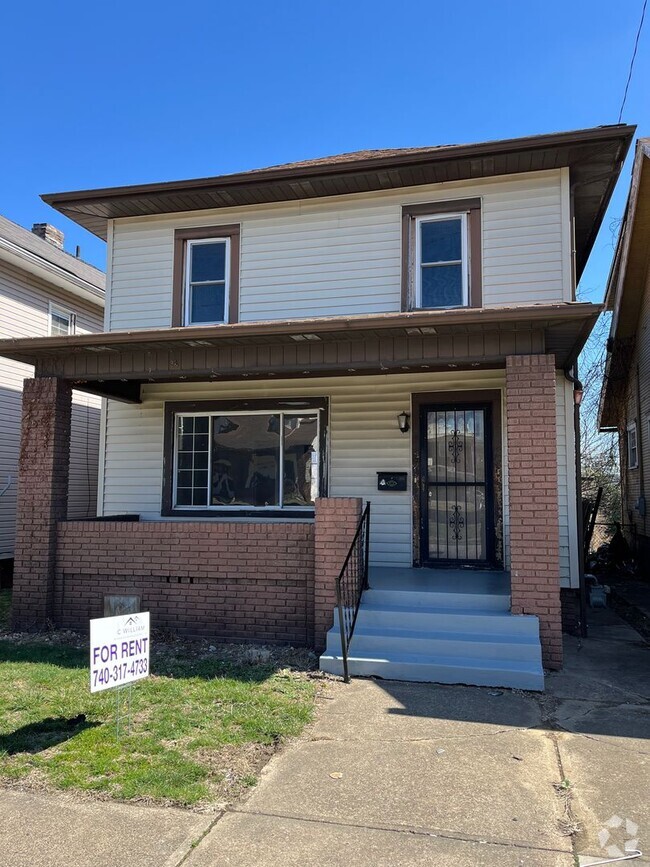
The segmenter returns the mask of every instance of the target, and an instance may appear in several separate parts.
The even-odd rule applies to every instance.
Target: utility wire
[[[631,60],[626,85],[618,119],[618,123],[620,124],[627,97],[638,47],[639,41],[643,26],[647,4],[647,0],[644,0],[641,17],[635,40],[633,53]]]

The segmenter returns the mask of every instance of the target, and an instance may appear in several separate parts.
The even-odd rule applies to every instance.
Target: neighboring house
[[[620,465],[622,489],[622,526],[636,556],[646,564],[650,558],[650,517],[648,513],[650,456],[650,140],[646,138],[637,141],[629,196],[606,293],[605,308],[613,314],[607,348],[606,368],[600,404],[599,425],[601,431],[617,431],[619,439]]]
[[[100,331],[103,326],[104,296],[104,273],[63,251],[63,233],[48,224],[35,224],[31,232],[0,216],[0,339],[80,334]],[[0,560],[10,560],[14,553],[22,388],[24,379],[35,375],[32,365],[0,357]],[[97,475],[101,397],[75,392],[73,401],[68,517],[82,518],[96,513]]]
[[[561,666],[560,590],[575,595],[579,582],[572,368],[601,308],[576,301],[575,291],[635,130],[616,126],[472,145],[362,152],[213,178],[50,195],[43,199],[109,243],[106,334],[0,343],[0,354],[38,365],[25,397],[23,545],[12,610],[16,627],[52,620],[79,628],[122,596],[152,612],[155,623],[193,635],[326,646],[322,667],[340,670],[339,635],[333,623],[337,580],[358,527],[362,501],[370,502],[370,589],[363,598],[351,647],[352,671],[391,677],[543,688],[540,644],[547,667]],[[109,399],[103,427],[98,522],[64,522],[62,491],[65,439],[52,436],[45,449],[34,436],[33,419],[54,431],[65,422],[67,394],[72,383]],[[350,594],[350,567],[363,562],[357,544],[343,582]]]

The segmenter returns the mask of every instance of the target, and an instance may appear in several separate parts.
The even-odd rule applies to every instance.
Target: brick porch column
[[[56,547],[56,524],[67,516],[71,410],[71,386],[69,382],[56,378],[25,379],[23,393],[22,426],[17,497],[17,514],[12,607],[12,628],[17,631],[42,627],[53,618],[53,590]]]
[[[559,531],[555,377],[554,357],[549,355],[507,356],[506,363],[506,392],[510,541],[510,557],[512,612],[516,614],[533,614],[539,617],[543,662],[546,668],[559,669],[562,665],[562,649],[559,562]]]
[[[325,648],[327,630],[331,629],[336,603],[336,581],[345,560],[361,516],[362,502],[361,498],[319,498],[315,504],[315,564],[314,587],[314,647],[318,653]]]

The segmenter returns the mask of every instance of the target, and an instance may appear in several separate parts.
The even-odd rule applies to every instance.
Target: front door
[[[494,564],[494,505],[491,458],[492,454],[492,432],[491,403],[422,405],[420,415],[421,500],[420,507],[421,564],[427,566],[465,566],[488,567]]]

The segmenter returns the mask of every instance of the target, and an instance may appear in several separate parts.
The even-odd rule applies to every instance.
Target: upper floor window
[[[239,225],[176,230],[175,238],[172,325],[217,325],[238,321],[239,257]]]
[[[228,286],[229,238],[187,241],[184,308],[186,325],[203,324],[222,324],[228,321]]]
[[[402,309],[438,309],[481,306],[481,283],[480,200],[473,199],[423,205],[404,206],[403,212]]]
[[[430,308],[467,306],[468,287],[467,234],[467,222],[465,214],[452,214],[418,218],[416,222],[416,259],[417,267],[415,300],[417,308]]]
[[[627,425],[627,453],[628,469],[637,469],[639,465],[638,461],[639,459],[638,451],[637,430],[636,422],[632,422]]]
[[[50,336],[62,336],[74,334],[76,329],[76,318],[75,314],[71,312],[54,305],[50,304],[49,311],[49,332]]]

